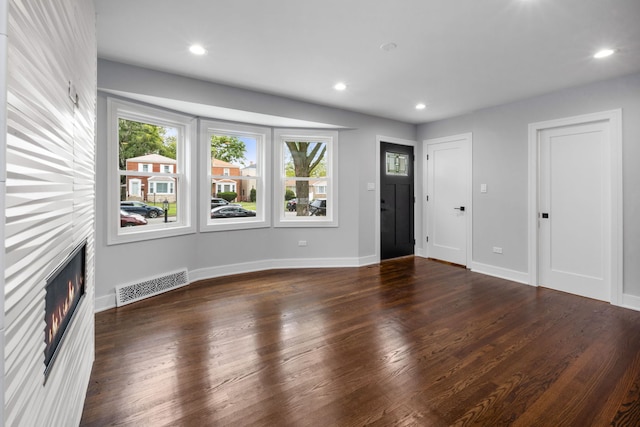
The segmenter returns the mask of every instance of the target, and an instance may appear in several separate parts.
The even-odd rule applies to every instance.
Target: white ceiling
[[[103,58],[229,85],[413,123],[422,123],[565,88],[640,71],[640,0],[218,0],[95,0],[98,17],[98,56]],[[606,46],[619,50],[614,56],[601,60],[591,58],[595,51]],[[201,43],[209,52],[199,58],[187,52],[191,43]],[[331,87],[340,80],[348,85],[347,91],[337,92]],[[396,50],[384,51],[379,46],[391,42],[397,44]],[[419,101],[428,105],[421,111],[414,108]]]

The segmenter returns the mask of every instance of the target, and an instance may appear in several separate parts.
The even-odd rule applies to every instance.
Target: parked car
[[[227,200],[220,198],[216,198],[212,197],[211,200],[211,208],[215,208],[216,207],[229,205],[229,203]]]
[[[286,205],[286,209],[291,212],[295,211],[296,210],[297,202],[297,198],[294,198],[287,201]]]
[[[148,205],[142,202],[136,201],[121,201],[120,205],[121,209],[126,211],[126,212],[138,214],[150,218],[155,218],[164,215],[164,209],[157,207]]]
[[[127,227],[147,224],[147,220],[142,216],[138,214],[133,214],[121,209],[120,212],[120,217],[121,227]]]
[[[315,199],[310,203],[309,208],[309,215],[314,216],[326,216],[326,199]]]
[[[225,218],[248,217],[252,217],[256,216],[256,212],[249,210],[237,205],[229,205],[227,206],[219,206],[211,210],[211,218]]]

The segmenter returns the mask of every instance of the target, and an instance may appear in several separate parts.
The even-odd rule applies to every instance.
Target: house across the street
[[[166,175],[176,173],[176,160],[168,157],[157,154],[149,154],[147,155],[131,158],[126,160],[126,170],[143,172],[146,174],[138,176],[128,175],[126,183],[121,189],[121,200],[136,201],[161,202],[167,200],[171,203],[176,202],[176,191],[175,178]],[[146,175],[151,172],[155,175]]]

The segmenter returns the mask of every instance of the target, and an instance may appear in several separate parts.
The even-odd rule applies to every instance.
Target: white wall
[[[640,186],[640,169],[637,164],[640,154],[640,73],[620,78],[561,91],[497,107],[484,109],[461,117],[425,124],[418,127],[417,137],[419,141],[468,132],[473,132],[473,261],[509,270],[527,273],[527,205],[528,197],[527,174],[528,124],[536,122],[622,108],[623,113],[624,263],[624,292],[632,302],[627,304],[640,308],[639,300],[633,297],[640,297],[640,222],[637,218],[640,213],[640,198],[637,193]],[[492,254],[492,246],[503,247],[503,254]],[[488,184],[488,192],[482,195],[479,190],[482,183]]]
[[[5,215],[4,286],[5,343],[4,350],[4,421],[6,425],[45,426],[71,426],[79,424],[94,356],[94,262],[96,57],[95,14],[92,2],[83,0],[11,0],[9,7],[7,88],[6,195],[3,211]],[[76,246],[87,239],[86,297],[81,301],[47,380],[44,385],[44,340],[45,280]],[[73,84],[80,98],[76,108],[68,95],[69,80]]]
[[[376,170],[375,160],[376,134],[414,140],[416,126],[399,122],[187,78],[99,59],[98,64],[98,86],[101,90],[124,92],[159,97],[315,122],[328,123],[347,128],[339,131],[339,228],[271,228],[241,231],[199,233],[178,237],[109,246],[106,242],[107,181],[106,94],[98,93],[97,205],[97,249],[96,282],[97,309],[112,307],[115,303],[114,286],[140,281],[163,273],[185,268],[189,270],[191,279],[247,270],[280,267],[327,265],[357,265],[375,259],[375,192],[367,191],[366,182],[375,182]],[[309,246],[301,248],[296,244],[300,240],[306,240]]]
[[[6,188],[6,131],[7,107],[6,109],[7,76],[6,72],[8,39],[7,31],[8,21],[8,4],[7,0],[0,0],[0,212],[4,212]],[[0,357],[0,421],[4,422],[4,357]],[[4,354],[4,344],[5,328],[4,309],[0,311],[0,348]],[[0,268],[3,272],[5,268],[5,256],[4,251],[0,251]],[[0,239],[4,240],[4,215],[0,221]],[[0,275],[0,289],[4,289],[5,282],[4,275]],[[0,292],[0,306],[4,308],[4,292]]]

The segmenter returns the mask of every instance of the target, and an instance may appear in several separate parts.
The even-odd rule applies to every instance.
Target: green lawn
[[[240,205],[244,208],[248,210],[256,211],[256,202],[233,202]]]

